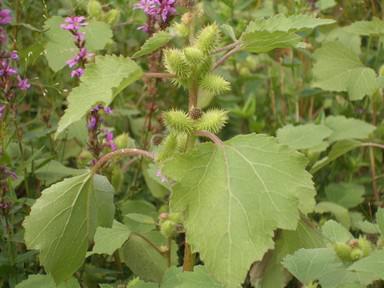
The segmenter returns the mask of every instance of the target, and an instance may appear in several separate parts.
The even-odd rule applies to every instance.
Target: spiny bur
[[[200,119],[196,121],[196,130],[206,130],[213,133],[217,133],[220,132],[227,122],[228,118],[227,112],[223,110],[218,110],[214,109],[216,110],[211,110],[204,113]]]
[[[217,95],[230,90],[230,83],[227,81],[222,77],[221,76],[210,73],[210,74],[205,75],[203,79],[201,79],[200,83],[200,87],[204,90],[213,95]]]
[[[179,133],[185,133],[189,134],[193,131],[194,125],[193,121],[184,111],[176,110],[170,110],[172,111],[165,112],[163,115],[164,123],[167,128],[172,132]]]
[[[174,74],[179,78],[184,79],[188,78],[190,72],[190,68],[187,62],[184,54],[181,50],[177,49],[169,49],[165,51],[164,56],[164,64],[166,69],[169,73]]]
[[[198,48],[203,51],[207,55],[213,52],[218,46],[220,38],[220,32],[218,27],[216,24],[212,24],[202,29],[199,33],[195,41],[194,46]]]
[[[164,139],[162,144],[161,144],[159,152],[156,160],[161,162],[173,156],[174,153],[177,148],[177,138],[176,134],[171,133]]]
[[[205,60],[205,56],[203,52],[199,48],[195,47],[188,47],[184,49],[184,54],[186,59],[189,64],[194,65],[198,65]]]

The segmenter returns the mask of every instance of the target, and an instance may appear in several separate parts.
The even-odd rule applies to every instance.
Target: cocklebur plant
[[[188,34],[180,42],[172,33],[171,19],[176,16],[176,1],[140,1],[136,7],[144,11],[150,24],[145,29],[151,36],[133,57],[135,61],[127,57],[104,54],[95,56],[94,61],[84,64],[84,74],[67,98],[68,106],[58,124],[56,139],[80,121],[86,121],[90,133],[100,136],[100,115],[127,86],[138,80],[156,79],[153,83],[174,89],[181,95],[187,95],[180,107],[162,107],[161,119],[164,129],[158,136],[163,139],[160,145],[144,145],[148,150],[131,147],[125,137],[115,139],[107,132],[105,142],[95,137],[87,144],[100,152],[91,154],[93,159],[87,169],[78,170],[75,175],[48,187],[36,201],[24,223],[26,244],[29,249],[39,250],[40,263],[57,284],[73,279],[89,257],[99,259],[95,254],[108,255],[105,262],[114,261],[120,268],[125,265],[142,280],[128,285],[149,285],[155,287],[176,287],[183,285],[206,287],[240,287],[245,280],[265,281],[272,266],[278,268],[276,274],[281,282],[284,275],[282,263],[284,256],[301,248],[324,247],[323,240],[316,239],[319,233],[306,216],[314,211],[315,191],[311,174],[306,171],[307,159],[297,151],[312,147],[305,141],[292,141],[285,130],[274,137],[263,134],[239,135],[225,141],[219,137],[226,124],[231,122],[227,111],[219,108],[200,108],[198,100],[207,95],[216,96],[231,92],[231,86],[219,69],[236,52],[263,53],[279,48],[300,46],[301,32],[334,22],[305,15],[277,16],[252,22],[244,32],[230,43],[225,43],[218,24],[198,25],[193,10],[190,14]],[[120,190],[122,180],[131,181],[121,170],[118,162],[126,157],[133,157],[123,165],[128,169],[140,157],[147,186],[161,188],[163,193],[152,196],[159,209],[148,203],[130,199],[124,205],[113,202],[126,194],[114,197],[115,189]],[[320,251],[303,251],[316,257],[324,252],[325,260],[332,260],[331,266],[338,268],[345,263],[340,258],[351,259],[352,266],[381,255],[380,249],[371,249],[364,238],[349,245],[351,238],[347,237],[336,241],[347,245],[352,249],[337,255],[332,245]],[[321,143],[334,135],[331,130],[333,119],[326,119],[327,127],[315,124],[302,128],[315,133]],[[160,56],[156,70],[144,72],[140,64],[155,54]],[[296,259],[286,258],[283,263],[286,268],[301,281],[300,276],[293,269]],[[309,287],[314,287],[324,279],[313,278],[301,282]],[[250,101],[249,107],[245,106],[244,115],[252,114],[255,105]],[[99,14],[97,4],[89,8],[89,13]],[[324,208],[317,207],[316,214],[330,212]],[[289,238],[293,248],[284,246]],[[181,252],[180,262],[175,257],[177,251]],[[104,143],[111,151],[101,151]],[[84,153],[84,160],[91,155]],[[177,268],[181,261],[183,268]]]

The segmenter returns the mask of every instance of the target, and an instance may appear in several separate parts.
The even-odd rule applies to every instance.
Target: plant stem
[[[220,48],[216,49],[213,53],[218,53],[222,52],[235,48],[237,45],[238,47],[240,43],[241,42],[237,41],[235,42],[234,42],[230,44]]]
[[[194,263],[194,256],[192,253],[191,246],[185,241],[184,255],[183,270],[184,272],[193,271]]]
[[[226,62],[226,60],[234,54],[240,51],[241,49],[241,47],[238,42],[238,45],[237,45],[226,53],[224,56],[217,61],[212,69],[213,70],[214,70]]]
[[[135,232],[132,232],[132,235],[137,236],[137,237],[142,239],[143,240],[148,244],[162,256],[166,256],[168,252],[169,251],[163,251],[155,244],[150,240],[144,236]]]
[[[151,78],[158,78],[167,79],[174,78],[177,76],[175,75],[170,73],[154,72],[146,72],[145,74],[144,72],[144,77]]]
[[[198,97],[198,85],[195,83],[194,83],[190,86],[189,91],[189,110],[190,112],[193,108],[197,107]]]
[[[376,166],[375,162],[374,151],[373,147],[369,147],[370,166],[370,169],[372,181],[372,190],[375,202],[379,202],[380,200],[380,194],[377,187],[376,176]]]
[[[195,134],[197,136],[208,138],[214,143],[217,145],[223,145],[223,143],[221,139],[219,138],[214,134],[208,131],[203,130],[201,131],[196,131]]]
[[[156,159],[155,158],[154,154],[145,150],[137,149],[124,148],[124,149],[117,150],[107,154],[100,158],[95,164],[92,169],[92,173],[97,173],[98,170],[104,166],[107,162],[116,157],[127,156],[143,156],[148,158],[152,160]]]

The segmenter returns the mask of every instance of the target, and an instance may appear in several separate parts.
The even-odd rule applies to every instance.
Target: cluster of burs
[[[168,49],[164,51],[164,63],[166,70],[174,76],[172,80],[175,85],[185,87],[189,92],[189,97],[195,99],[195,104],[190,98],[190,107],[188,112],[177,110],[172,110],[164,113],[163,118],[166,126],[169,132],[160,149],[158,156],[158,161],[164,160],[170,157],[176,152],[184,152],[188,147],[188,143],[193,140],[193,134],[197,131],[208,131],[216,134],[223,128],[228,119],[227,112],[219,109],[214,109],[204,112],[197,107],[195,107],[198,97],[211,97],[230,90],[230,83],[218,75],[213,72],[214,68],[214,59],[213,55],[219,43],[220,38],[220,34],[218,26],[214,24],[206,27],[201,30],[193,41],[191,46],[181,49]]]

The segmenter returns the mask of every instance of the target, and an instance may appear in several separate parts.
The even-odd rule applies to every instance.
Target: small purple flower
[[[170,16],[175,14],[176,12],[175,3],[176,5],[176,0],[140,0],[139,3],[135,4],[134,7],[136,9],[141,9],[146,15],[151,16],[155,18],[160,19],[164,22],[168,21]],[[143,26],[139,29],[144,31],[145,27]]]
[[[31,86],[30,82],[29,81],[27,78],[23,79],[20,77],[18,77],[18,87],[19,89],[24,91],[29,89]]]
[[[0,12],[0,25],[9,25],[7,24],[11,23],[12,19],[11,11],[8,9],[1,9]]]
[[[10,53],[10,58],[13,60],[18,61],[19,60],[19,56],[17,50],[16,52],[15,50]]]
[[[96,117],[92,115],[89,119],[88,122],[88,129],[93,130],[96,128],[97,124],[97,119]]]
[[[106,106],[105,108],[104,106],[104,112],[109,115],[112,114],[112,109],[110,107]]]
[[[0,119],[3,118],[5,111],[6,106],[5,105],[1,105],[0,103]]]
[[[67,17],[65,20],[65,23],[61,25],[61,28],[65,30],[72,31],[77,31],[82,27],[88,26],[87,25],[86,18],[83,16],[75,16],[71,17]],[[80,34],[79,32],[78,35]]]
[[[84,69],[82,68],[78,68],[74,70],[71,73],[71,77],[74,78],[78,78],[82,77],[84,73]]]
[[[107,145],[112,149],[110,150],[115,151],[117,148],[116,144],[114,142],[114,137],[113,132],[106,129],[105,132],[105,139],[107,143]]]
[[[4,60],[3,60],[0,65],[0,76],[4,77],[11,76],[17,74],[17,69],[9,65],[8,61]]]

